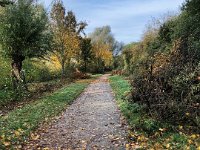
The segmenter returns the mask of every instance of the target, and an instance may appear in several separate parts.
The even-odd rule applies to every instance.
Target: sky
[[[147,24],[154,18],[159,18],[168,12],[179,12],[181,4],[186,0],[62,0],[65,6],[67,11],[72,10],[76,16],[78,21],[86,21],[88,24],[87,28],[85,31],[87,34],[93,32],[96,27],[101,27],[107,25],[111,26],[112,33],[117,41],[122,42],[126,44],[132,42],[136,42],[140,40],[143,33]],[[50,10],[51,6],[52,0],[41,0],[47,9]]]

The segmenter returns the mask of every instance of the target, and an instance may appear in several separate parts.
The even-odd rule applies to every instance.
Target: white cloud
[[[91,32],[96,27],[106,25],[110,25],[114,34],[118,40],[123,41],[127,43],[133,40],[139,40],[140,37],[144,29],[145,25],[151,17],[157,17],[168,11],[177,11],[184,0],[63,0],[66,7],[73,10],[76,14],[79,20],[87,21],[89,25],[86,31]],[[45,0],[46,5],[49,5],[50,1],[49,0]],[[132,36],[134,38],[131,38],[131,34]]]

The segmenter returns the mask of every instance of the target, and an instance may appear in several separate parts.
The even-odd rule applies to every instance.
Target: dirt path
[[[116,105],[112,92],[111,88],[108,81],[108,75],[104,75],[98,79],[94,82],[90,84],[86,90],[80,96],[63,114],[62,116],[50,125],[45,130],[40,129],[41,133],[40,134],[40,138],[34,141],[30,141],[30,143],[24,149],[34,149],[47,147],[51,149],[60,149],[79,150],[85,149],[89,150],[98,149],[116,149],[118,150],[125,149],[126,139],[126,126],[120,116],[120,113]]]

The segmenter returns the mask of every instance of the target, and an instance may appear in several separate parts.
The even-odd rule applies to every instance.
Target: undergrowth
[[[21,108],[12,111],[5,116],[0,117],[0,149],[8,149],[13,148],[14,145],[20,145],[20,144],[28,139],[34,130],[38,128],[38,127],[41,123],[49,121],[52,117],[59,115],[62,111],[66,109],[67,106],[71,104],[76,97],[80,94],[93,79],[89,79],[87,80],[81,80],[66,86],[60,89],[54,93],[48,96],[45,96],[38,100],[32,103],[28,104]]]
[[[131,128],[129,132],[128,138],[130,142],[130,145],[127,145],[127,149],[129,147],[135,147],[136,143],[138,143],[140,149],[189,149],[193,150],[198,149],[200,148],[199,145],[200,140],[199,139],[199,134],[193,133],[188,134],[184,132],[184,130],[183,126],[179,125],[178,127],[173,125],[158,121],[145,113],[144,108],[145,110],[144,106],[142,106],[136,103],[132,103],[128,100],[130,99],[129,95],[131,88],[131,86],[127,80],[120,76],[112,76],[110,77],[110,81],[113,91],[114,91],[116,100],[121,111],[127,120],[128,123]]]

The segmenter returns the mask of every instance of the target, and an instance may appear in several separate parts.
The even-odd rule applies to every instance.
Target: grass
[[[5,90],[0,90],[0,106],[1,106],[9,102],[10,100],[11,102],[12,92],[11,91]]]
[[[44,97],[30,104],[28,104],[23,107],[19,109],[14,110],[7,114],[6,116],[0,117],[0,149],[11,148],[11,145],[15,145],[19,144],[28,139],[28,138],[33,131],[38,128],[38,127],[41,123],[46,122],[53,117],[59,115],[62,111],[66,109],[67,106],[71,104],[76,97],[82,92],[93,79],[89,79],[87,80],[82,80],[71,84],[58,90],[54,93],[48,96],[44,96]]]
[[[111,76],[110,79],[111,86],[115,94],[115,97],[117,101],[119,107],[122,113],[125,117],[126,118],[131,129],[128,136],[131,144],[130,145],[134,146],[135,143],[139,143],[140,148],[143,149],[182,149],[194,150],[196,149],[200,150],[199,144],[200,142],[199,138],[200,138],[199,134],[191,134],[189,135],[184,133],[184,129],[180,126],[178,131],[173,131],[171,125],[163,123],[164,122],[159,122],[156,120],[147,115],[143,109],[143,107],[138,104],[130,102],[127,97],[128,93],[130,93],[131,89],[131,85],[129,84],[127,80],[120,76]]]

